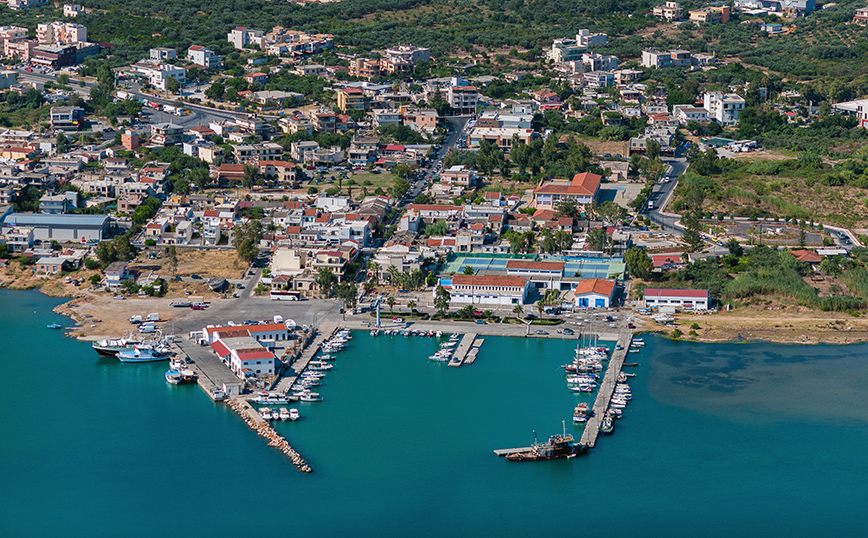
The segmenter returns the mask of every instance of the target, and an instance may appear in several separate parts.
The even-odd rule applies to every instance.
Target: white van
[[[144,322],[146,323],[142,323],[139,327],[139,332],[144,333],[152,333],[156,331],[156,327],[154,323],[155,322]]]
[[[159,313],[152,313],[148,314],[145,321],[150,322],[155,322],[160,320],[160,317]]]
[[[648,204],[648,210],[653,210],[654,206],[653,202],[649,201]]]
[[[273,323],[283,323],[284,321],[283,317],[280,315],[275,315],[273,318]]]
[[[142,323],[143,320],[141,315],[134,315],[129,318],[129,322],[132,324],[138,324]]]

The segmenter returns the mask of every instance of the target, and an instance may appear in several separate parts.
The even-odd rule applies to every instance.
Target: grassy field
[[[369,195],[373,194],[380,187],[387,195],[397,177],[390,173],[384,173],[376,174],[365,171],[358,171],[356,172],[350,172],[348,180],[344,180],[343,180],[340,193],[346,195],[351,191],[352,197],[357,199],[363,197],[366,193]],[[315,186],[322,192],[326,192],[329,188],[338,187],[337,173],[328,173],[324,176],[326,180],[331,177],[335,177],[334,183],[328,183],[324,181],[308,186]],[[350,179],[355,184],[347,184]]]

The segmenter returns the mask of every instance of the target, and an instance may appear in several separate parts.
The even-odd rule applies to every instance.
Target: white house
[[[646,308],[661,307],[675,307],[684,309],[703,310],[708,310],[710,303],[710,296],[708,290],[676,289],[659,289],[649,288],[644,290],[644,304]]]
[[[601,279],[590,279],[581,282],[576,286],[575,293],[574,304],[576,308],[607,308],[611,306],[614,295],[615,287],[615,282]]]
[[[475,304],[497,306],[523,305],[528,293],[528,281],[524,278],[512,276],[482,275],[454,275],[450,278],[440,278],[440,284],[450,295],[452,304]],[[435,299],[437,287],[434,291]]]

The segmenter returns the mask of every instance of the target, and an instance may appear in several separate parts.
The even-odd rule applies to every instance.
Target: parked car
[[[203,278],[197,274],[192,274],[191,277],[193,279],[199,280]]]
[[[548,335],[549,333],[547,331],[543,330],[538,330],[537,329],[536,334],[543,335]]]
[[[486,324],[486,321],[481,319],[477,319],[475,322],[475,323],[480,324]]]
[[[574,331],[573,330],[569,328],[565,328],[563,331],[563,333],[569,335],[573,335],[574,333]]]

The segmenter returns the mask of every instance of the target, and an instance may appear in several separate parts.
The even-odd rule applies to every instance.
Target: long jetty
[[[623,366],[632,341],[632,330],[624,328],[620,331],[617,342],[621,349],[616,349],[611,357],[593,406],[593,412],[586,422],[580,442],[590,448],[594,447],[600,432],[600,426],[611,401],[618,378]]]
[[[235,412],[239,414],[249,427],[255,431],[261,436],[269,440],[268,445],[277,448],[287,456],[298,470],[303,473],[311,473],[312,469],[300,454],[294,450],[287,440],[276,432],[266,420],[252,407],[248,401],[241,398],[236,398],[229,401],[229,405]]]
[[[449,361],[448,366],[453,367],[461,367],[465,362],[477,336],[477,333],[466,333],[463,337],[456,350],[453,356]],[[475,353],[473,359],[471,362],[475,361]]]

